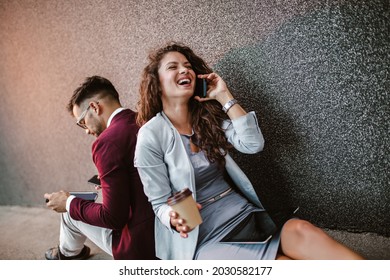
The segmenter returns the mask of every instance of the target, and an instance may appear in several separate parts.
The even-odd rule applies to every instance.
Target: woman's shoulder
[[[152,118],[141,127],[140,130],[154,130],[154,129],[162,126],[166,126],[167,125],[166,122],[163,117],[161,113],[156,114],[153,118]]]
[[[143,125],[139,130],[138,135],[138,139],[143,142],[146,141],[146,142],[155,141],[161,142],[166,140],[169,139],[172,134],[172,130],[169,124],[162,115],[163,114],[159,113]]]

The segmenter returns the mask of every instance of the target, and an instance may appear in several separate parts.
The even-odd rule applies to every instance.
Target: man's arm
[[[130,197],[129,193],[131,185],[130,178],[127,156],[126,152],[119,148],[115,143],[108,141],[101,141],[97,140],[93,146],[93,159],[100,176],[103,199],[103,204],[83,200],[77,197],[72,200],[70,210],[70,214],[72,218],[79,220],[92,225],[113,229],[122,229],[127,222],[130,211]]]

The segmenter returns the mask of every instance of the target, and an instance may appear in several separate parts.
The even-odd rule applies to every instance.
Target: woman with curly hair
[[[140,126],[135,155],[135,165],[138,169],[146,193],[156,214],[155,235],[157,257],[161,259],[362,259],[359,255],[331,238],[318,228],[306,221],[298,219],[289,219],[270,240],[262,244],[233,244],[220,242],[222,238],[251,213],[257,211],[265,211],[251,183],[229,154],[229,150],[234,148],[243,153],[253,154],[262,150],[264,141],[255,112],[246,112],[234,98],[223,79],[186,45],[172,42],[149,54],[149,63],[144,69],[141,79],[137,121]],[[187,187],[190,189],[200,209],[203,223],[193,229],[189,228],[185,220],[166,203],[169,196]],[[207,80],[207,95],[202,97],[202,79]]]

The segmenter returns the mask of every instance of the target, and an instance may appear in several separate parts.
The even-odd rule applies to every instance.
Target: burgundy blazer
[[[127,108],[114,116],[109,127],[102,132],[92,145],[92,156],[100,177],[102,189],[103,203],[96,203],[77,198],[73,199],[70,206],[70,214],[72,218],[95,226],[113,229],[112,242],[113,259],[155,259],[154,228],[154,212],[144,193],[142,185],[137,170],[134,166],[134,157],[138,128],[135,122],[136,114]]]

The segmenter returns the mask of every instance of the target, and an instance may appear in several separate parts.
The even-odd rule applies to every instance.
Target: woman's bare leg
[[[277,260],[293,260],[285,255],[281,254],[277,254],[276,259]]]
[[[334,260],[351,260],[364,259],[359,255],[352,250],[333,239],[319,228],[306,221],[297,219],[293,219],[286,222],[281,233],[281,252],[289,258],[294,259]]]

